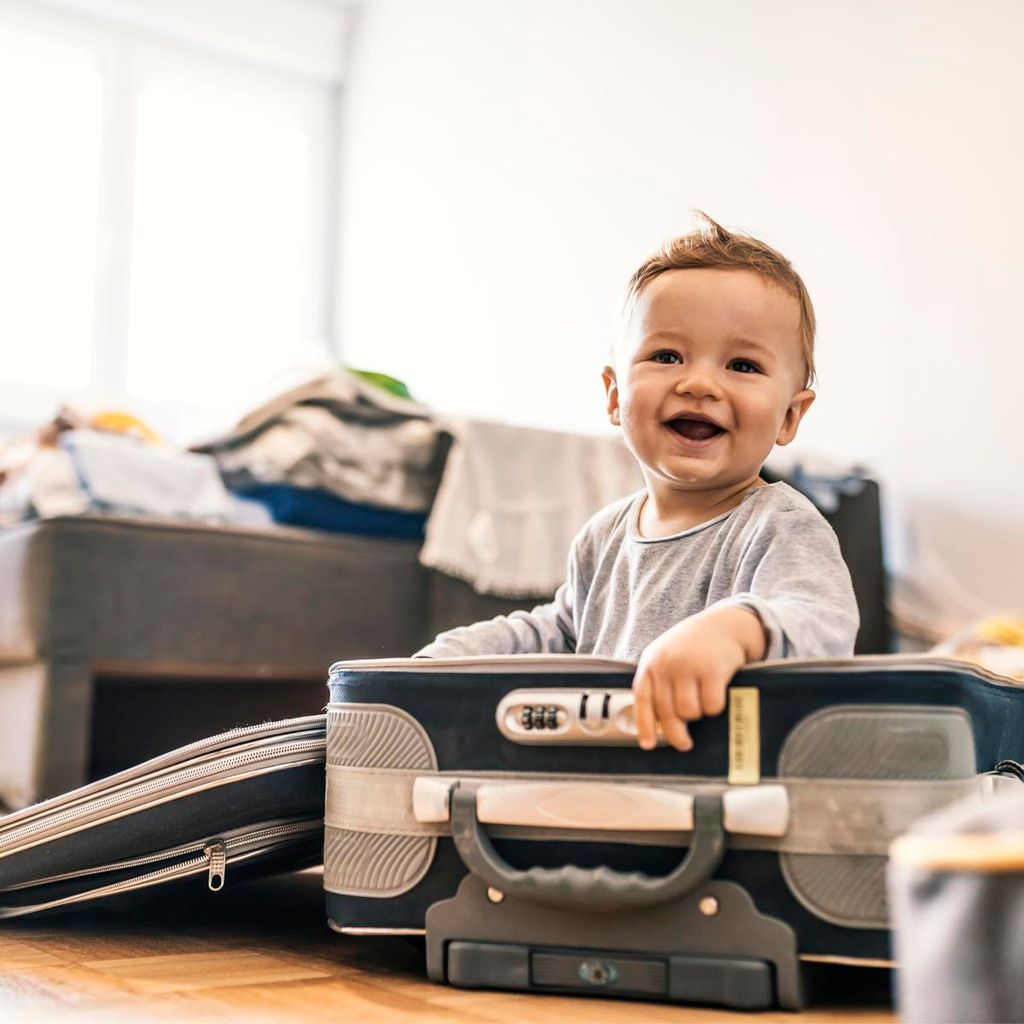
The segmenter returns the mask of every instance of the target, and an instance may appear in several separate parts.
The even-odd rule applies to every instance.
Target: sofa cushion
[[[417,563],[418,541],[341,536],[291,528],[260,529],[189,524],[173,521],[94,517],[64,517],[23,524],[0,532],[0,661],[51,660],[90,664],[117,662],[292,667],[324,672],[333,659],[406,655],[430,639],[426,608],[426,572]]]

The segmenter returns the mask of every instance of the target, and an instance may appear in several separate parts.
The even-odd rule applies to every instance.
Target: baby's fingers
[[[676,716],[685,721],[694,721],[702,717],[706,710],[702,705],[702,696],[701,689],[696,680],[685,676],[677,676],[673,684],[674,708]]]
[[[701,677],[699,688],[700,692],[700,704],[705,715],[714,716],[720,714],[724,711],[726,703],[726,691],[731,678],[730,676],[719,674]]]
[[[693,745],[686,724],[677,712],[677,706],[674,686],[668,680],[659,680],[654,689],[654,702],[659,724],[667,741],[680,751],[689,751]]]
[[[657,743],[656,722],[652,693],[653,681],[649,673],[642,670],[637,673],[633,684],[634,702],[634,715],[637,731],[637,736],[640,746],[646,749],[653,749]]]

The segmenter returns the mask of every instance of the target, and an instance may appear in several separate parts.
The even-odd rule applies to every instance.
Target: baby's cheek
[[[756,406],[748,406],[739,412],[736,418],[736,425],[737,433],[749,437],[763,437],[773,440],[781,428],[784,416],[780,415],[774,403],[765,402]]]
[[[621,428],[628,437],[637,438],[641,437],[644,432],[644,425],[648,419],[634,405],[630,405],[620,410],[620,416]]]

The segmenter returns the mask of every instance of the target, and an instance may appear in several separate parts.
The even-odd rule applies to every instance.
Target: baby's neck
[[[640,535],[646,539],[656,539],[673,535],[703,524],[730,511],[738,505],[752,488],[766,486],[765,482],[758,476],[721,489],[699,490],[681,490],[656,486],[648,480],[647,493],[642,503],[637,523]]]

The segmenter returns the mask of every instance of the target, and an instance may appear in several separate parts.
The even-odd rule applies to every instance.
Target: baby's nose
[[[712,369],[690,366],[687,371],[680,374],[674,389],[675,393],[681,396],[688,395],[695,397],[719,397],[722,393],[721,383]]]

